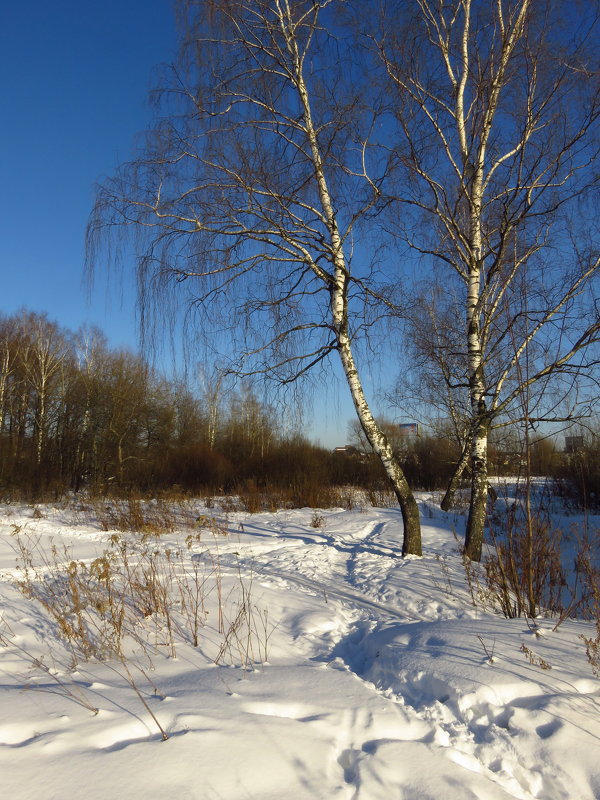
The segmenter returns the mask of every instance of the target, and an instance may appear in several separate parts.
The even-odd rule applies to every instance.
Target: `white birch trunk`
[[[44,433],[46,413],[46,386],[44,381],[38,390],[38,400],[37,409],[35,417],[36,431],[36,464],[41,464],[42,453],[44,442]]]
[[[6,390],[9,373],[10,357],[10,352],[7,344],[3,352],[2,363],[0,367],[0,434],[2,434],[4,430],[5,404],[6,400]]]
[[[308,90],[303,76],[302,63],[295,40],[290,36],[287,41],[294,61],[296,87],[302,105],[306,132],[309,142],[321,206],[328,230],[334,270],[333,284],[330,288],[332,321],[337,341],[341,362],[360,424],[373,450],[380,459],[391,482],[400,506],[404,525],[403,554],[422,555],[420,523],[418,507],[404,475],[388,441],[374,418],[365,396],[352,349],[348,325],[348,302],[347,293],[349,277],[336,217],[326,179],[318,141],[312,117]]]
[[[480,252],[481,242],[480,216],[481,210],[481,189],[480,182],[476,181],[473,188],[472,211],[472,244],[473,256],[469,277],[466,320],[468,343],[469,386],[471,417],[475,428],[471,443],[471,494],[465,541],[465,553],[471,560],[479,561],[481,557],[485,522],[487,490],[487,465],[488,425],[486,411],[485,391],[479,305],[481,274]]]

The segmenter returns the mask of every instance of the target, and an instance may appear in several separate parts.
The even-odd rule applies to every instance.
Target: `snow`
[[[196,505],[190,516],[216,522],[201,529],[185,526],[160,536],[102,531],[91,507],[40,507],[41,516],[26,506],[5,505],[0,508],[0,749],[3,796],[15,800],[37,799],[176,798],[180,800],[261,800],[317,798],[340,800],[494,800],[499,799],[590,800],[600,797],[600,685],[588,663],[581,635],[593,635],[592,623],[569,620],[553,631],[554,621],[542,618],[537,632],[522,619],[509,620],[471,606],[456,538],[465,522],[460,515],[442,513],[430,497],[420,497],[425,557],[399,559],[402,525],[395,509],[288,510],[252,515]],[[171,559],[178,574],[203,576],[204,604],[198,646],[194,647],[181,615],[173,612],[171,646],[164,621],[151,612],[139,621],[148,641],[128,640],[126,658],[82,658],[60,635],[60,625],[42,601],[62,596],[57,571],[90,570],[93,560],[126,544],[130,559],[143,551]],[[19,540],[30,548],[29,595],[19,589],[25,576]],[[228,638],[219,631],[219,597]],[[169,737],[164,742],[152,714]]]

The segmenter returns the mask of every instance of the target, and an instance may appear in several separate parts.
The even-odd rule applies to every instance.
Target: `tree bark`
[[[466,531],[464,553],[470,559],[477,562],[481,561],[486,514],[488,478],[487,461],[488,435],[488,424],[484,421],[480,421],[478,425],[473,439],[471,451],[471,467],[472,471],[471,484],[471,496]]]
[[[339,350],[342,363],[358,418],[371,447],[381,461],[400,505],[404,528],[402,555],[422,555],[420,520],[418,506],[402,470],[385,435],[370,411],[355,364],[348,335],[341,333]]]
[[[467,466],[471,455],[470,448],[471,440],[469,439],[465,444],[458,462],[449,483],[444,496],[440,504],[441,509],[446,512],[452,509],[455,503],[455,495],[464,472]]]

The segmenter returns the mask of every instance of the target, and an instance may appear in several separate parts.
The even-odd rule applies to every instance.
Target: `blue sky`
[[[79,4],[73,0],[35,1],[25,4],[5,3],[0,20],[0,100],[3,113],[0,154],[1,193],[0,198],[0,273],[2,284],[0,311],[10,315],[22,307],[47,314],[51,319],[72,330],[87,322],[103,329],[113,347],[137,348],[134,287],[128,278],[97,279],[90,295],[83,279],[84,232],[93,201],[94,184],[113,171],[117,164],[132,157],[136,134],[144,129],[153,116],[147,100],[155,66],[171,59],[177,45],[172,5],[166,0],[147,2],[140,0],[91,0]],[[329,446],[345,443],[353,411],[346,385],[328,380],[328,389],[316,390],[308,420],[314,415],[308,434]]]
[[[101,326],[114,346],[135,346],[135,314],[132,287],[98,281],[88,303],[82,272],[85,227],[92,202],[94,184],[131,154],[135,134],[145,126],[151,115],[146,101],[154,65],[170,58],[175,46],[175,29],[169,3],[134,0],[77,3],[72,0],[55,0],[51,3],[36,0],[23,4],[5,4],[0,27],[1,104],[4,122],[1,135],[0,168],[3,190],[0,197],[0,271],[3,276],[1,311],[9,314],[24,306],[47,314],[70,329],[88,321]]]

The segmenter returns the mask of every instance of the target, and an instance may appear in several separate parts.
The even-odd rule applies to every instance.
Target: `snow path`
[[[67,545],[78,562],[89,565],[106,546],[111,532],[101,533],[88,521],[70,518],[68,512],[45,509],[43,519],[33,520],[30,509],[7,508],[0,534],[0,617],[5,627],[5,644],[0,646],[0,765],[5,795],[13,800],[36,798],[156,798],[336,800],[495,800],[501,798],[556,800],[593,800],[600,797],[600,684],[591,674],[579,635],[591,626],[573,621],[537,639],[521,619],[509,621],[478,611],[470,605],[453,532],[462,522],[422,501],[425,558],[400,560],[401,522],[396,510],[322,511],[324,527],[314,529],[312,509],[253,515],[215,513],[228,536],[203,535],[193,545],[187,563],[205,571],[219,564],[223,595],[235,604],[242,583],[266,628],[254,651],[268,647],[268,662],[250,671],[211,663],[223,641],[216,627],[216,592],[207,595],[208,618],[198,648],[178,641],[176,659],[155,644],[146,667],[151,684],[137,675],[145,700],[171,738],[165,743],[118,663],[83,662],[73,666],[44,608],[15,589],[14,525],[19,525],[43,544]],[[151,540],[157,551],[181,549],[186,531]],[[522,645],[551,668],[541,669],[521,652]],[[32,657],[43,659],[52,672],[32,668]],[[483,646],[495,654],[490,665]],[[143,546],[131,535],[132,548]]]
[[[332,600],[340,600],[347,609],[356,612],[371,612],[373,619],[381,617],[404,619],[403,612],[372,599],[360,589],[366,590],[370,579],[365,575],[359,576],[358,564],[371,554],[382,556],[390,560],[390,565],[384,565],[388,575],[396,566],[397,551],[388,546],[382,546],[375,540],[383,531],[386,523],[373,523],[351,534],[349,540],[344,536],[325,536],[302,537],[306,545],[298,555],[281,546],[271,549],[252,549],[251,555],[244,557],[227,553],[221,555],[221,564],[234,570],[240,568],[248,575],[253,573],[260,578],[264,587],[275,586],[287,588],[293,586],[307,588],[313,595],[323,598],[326,603]],[[381,565],[378,558],[379,580],[385,582],[385,575],[381,576]],[[207,560],[201,554],[194,557]]]

